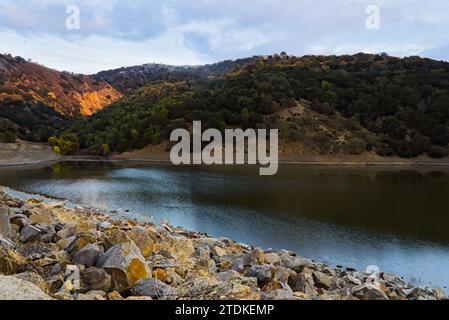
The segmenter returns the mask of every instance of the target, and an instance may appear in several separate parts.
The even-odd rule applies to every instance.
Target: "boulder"
[[[269,265],[255,265],[250,268],[246,275],[248,277],[252,278],[256,278],[258,283],[259,287],[262,287],[272,279],[272,273],[271,266]]]
[[[39,239],[41,237],[42,231],[36,227],[32,225],[28,225],[24,227],[23,227],[20,232],[20,242],[25,243],[35,241]]]
[[[92,244],[97,242],[97,241],[93,235],[85,233],[81,233],[76,236],[76,238],[72,242],[66,249],[66,251],[70,254],[72,254],[78,252],[82,249],[89,244]]]
[[[12,239],[16,238],[16,234],[13,229],[10,223],[9,212],[9,208],[0,204],[0,236],[2,236],[6,238]]]
[[[331,287],[331,282],[330,277],[325,274],[317,271],[312,273],[313,278],[315,285],[317,288],[321,288],[327,290]]]
[[[110,249],[102,256],[97,265],[97,267],[102,268],[112,276],[114,289],[119,292],[129,289],[135,285],[140,280],[151,276],[150,270],[145,260],[136,244],[132,241],[128,243],[123,243],[115,246]]]
[[[357,286],[352,289],[352,295],[357,298],[361,300],[389,300],[387,295],[381,290],[376,286],[372,284],[368,284],[364,285],[361,285]]]
[[[54,300],[46,294],[36,285],[30,282],[16,277],[10,276],[4,276],[0,275],[0,300]]]
[[[149,279],[142,279],[132,288],[131,293],[132,296],[141,296],[150,297],[153,299],[159,299],[164,298],[169,299],[174,297],[175,289],[159,280],[155,279],[147,278]]]
[[[83,291],[86,292],[94,290],[101,290],[107,293],[111,288],[112,284],[112,280],[111,276],[102,269],[91,267],[81,272],[81,286]]]
[[[310,263],[309,261],[303,258],[298,257],[289,255],[283,255],[281,258],[281,265],[286,267],[298,273],[299,273],[303,272],[304,268],[308,266]]]
[[[145,228],[141,227],[136,227],[131,230],[127,231],[126,233],[130,239],[134,241],[139,248],[142,254],[145,258],[150,256],[153,250],[154,242],[149,236],[148,233]]]
[[[59,239],[63,239],[73,237],[75,234],[77,229],[75,224],[66,224],[61,230],[57,232],[57,236]]]
[[[263,257],[265,265],[266,264],[272,264],[279,265],[281,262],[281,260],[278,254],[273,252],[274,253],[265,253]]]
[[[29,220],[27,216],[23,214],[12,214],[14,215],[10,216],[10,223],[19,227],[19,229],[20,229],[29,224],[30,224]]]
[[[72,257],[72,262],[76,264],[85,266],[87,268],[91,267],[97,264],[103,252],[103,250],[96,244],[88,244],[79,251],[73,254]]]
[[[300,292],[305,294],[309,296],[313,296],[316,295],[316,290],[314,286],[314,284],[313,277],[308,274],[300,273],[290,276],[290,277],[288,281],[288,284],[294,292]]]
[[[111,229],[113,230],[106,231],[104,234],[103,239],[106,246],[106,250],[108,250],[113,247],[120,244],[129,243],[131,242],[131,240],[127,233],[125,231],[117,229]]]

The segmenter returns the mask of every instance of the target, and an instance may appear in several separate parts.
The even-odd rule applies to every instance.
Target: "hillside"
[[[168,138],[172,128],[188,127],[193,120],[202,120],[204,128],[211,127],[217,128],[236,127],[279,128],[283,145],[293,146],[297,152],[316,154],[345,154],[356,155],[371,153],[381,156],[398,156],[408,158],[426,154],[438,158],[447,156],[449,140],[449,63],[415,57],[401,59],[383,55],[358,54],[351,56],[317,56],[291,57],[284,55],[250,58],[243,64],[231,64],[234,70],[217,77],[211,76],[182,79],[176,78],[150,81],[105,110],[77,123],[71,131],[79,137],[81,147],[93,153],[101,153],[107,150],[119,152],[142,148],[149,144],[157,144]]]
[[[97,112],[106,106],[118,100],[123,95],[104,81],[98,80],[91,76],[79,75],[56,71],[37,64],[29,62],[20,57],[13,57],[9,55],[0,55],[0,140],[8,140],[3,136],[14,134],[23,139],[34,141],[46,141],[50,135],[63,129],[68,119],[83,116],[89,116]]]
[[[229,60],[210,65],[198,66],[175,66],[152,63],[138,66],[126,67],[113,70],[103,71],[95,75],[96,79],[106,81],[122,92],[130,92],[149,83],[165,82],[188,81],[203,79],[209,79],[223,76],[237,69],[243,68],[254,63],[254,58],[245,58],[247,59]]]

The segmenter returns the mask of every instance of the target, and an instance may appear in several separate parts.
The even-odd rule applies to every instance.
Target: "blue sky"
[[[107,69],[153,62],[179,65],[212,63],[223,60],[284,51],[294,55],[317,54],[341,54],[363,52],[377,53],[384,52],[397,56],[419,55],[441,60],[449,60],[449,1],[443,0],[219,0],[1,0],[0,5],[0,52],[23,56],[56,69],[82,73],[93,73]],[[80,30],[68,30],[66,26],[66,9],[68,5],[77,5],[80,10]],[[365,26],[368,15],[366,10],[371,4],[380,8],[380,29],[370,30]]]

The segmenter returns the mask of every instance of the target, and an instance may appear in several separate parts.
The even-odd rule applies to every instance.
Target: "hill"
[[[105,81],[98,80],[91,76],[70,74],[66,72],[59,72],[25,60],[20,57],[13,57],[9,55],[0,55],[0,124],[0,135],[4,136],[13,133],[21,138],[34,141],[45,141],[53,132],[63,128],[63,124],[67,119],[76,117],[89,116],[116,101],[123,95]]]
[[[400,59],[383,54],[379,55],[358,54],[351,56],[315,56],[293,57],[282,55],[249,58],[243,63],[228,63],[229,68],[214,75],[204,72],[202,76],[170,77],[163,73],[102,111],[77,123],[70,131],[78,136],[81,147],[93,153],[103,153],[104,149],[119,152],[142,148],[149,144],[157,144],[168,138],[172,128],[187,127],[194,120],[202,120],[204,128],[211,127],[217,128],[236,127],[279,128],[283,145],[295,145],[298,151],[319,154],[360,154],[368,152],[383,156],[415,157],[424,154],[439,158],[447,155],[449,140],[449,63],[414,57]]]

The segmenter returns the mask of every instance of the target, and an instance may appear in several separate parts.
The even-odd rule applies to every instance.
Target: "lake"
[[[277,176],[264,177],[258,176],[258,167],[176,167],[168,165],[155,165],[91,162],[67,162],[58,164],[16,168],[0,168],[0,184],[22,191],[67,199],[73,202],[109,211],[115,210],[133,218],[150,218],[167,221],[173,225],[204,232],[217,237],[225,237],[266,248],[288,249],[302,256],[334,266],[338,265],[364,270],[367,266],[376,265],[383,271],[396,273],[417,284],[443,287],[448,293],[449,281],[449,168],[404,169],[394,168],[281,165]]]

